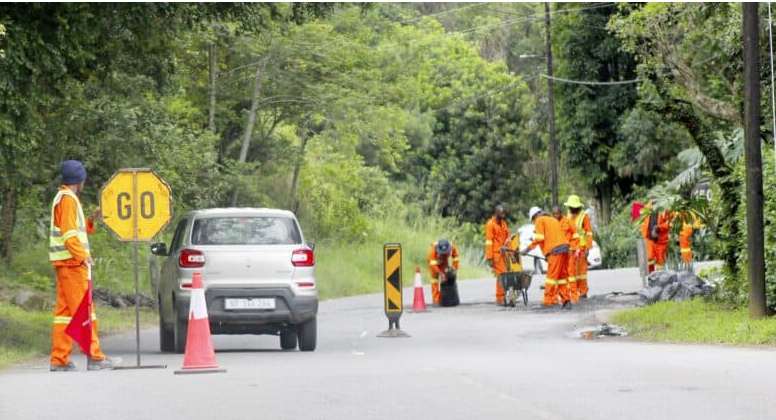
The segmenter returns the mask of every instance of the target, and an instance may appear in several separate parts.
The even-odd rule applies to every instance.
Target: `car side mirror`
[[[314,251],[315,249],[315,244],[311,242],[305,242],[305,245],[310,248],[310,249]]]
[[[168,252],[165,243],[155,243],[150,246],[151,252],[153,254],[159,256],[168,256]]]

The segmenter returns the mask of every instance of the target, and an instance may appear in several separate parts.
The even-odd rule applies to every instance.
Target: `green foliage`
[[[765,246],[765,269],[766,303],[770,311],[776,311],[776,227],[767,221],[776,220],[776,173],[773,153],[764,147],[763,154],[763,188],[764,220],[766,221],[763,234]],[[730,236],[724,225],[717,236],[717,251],[729,248],[737,249],[738,270],[732,272],[728,266],[725,271],[723,295],[732,303],[739,306],[746,306],[748,301],[749,282],[748,277],[748,244],[746,235]],[[746,206],[741,206],[736,214],[732,216],[737,219],[740,225],[745,229],[747,225]],[[740,179],[745,179],[746,171],[745,163],[742,158],[735,166],[735,176]],[[746,191],[743,189],[737,192],[741,202],[746,203]],[[729,215],[721,214],[717,217],[732,217]],[[715,198],[720,194],[714,194]]]
[[[634,267],[638,265],[636,242],[641,237],[636,225],[631,220],[631,213],[630,208],[624,208],[623,210],[615,214],[609,223],[599,228],[594,237],[601,250],[603,267],[608,268]]]

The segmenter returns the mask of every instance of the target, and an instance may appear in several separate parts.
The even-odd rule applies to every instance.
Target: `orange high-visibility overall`
[[[658,214],[657,224],[658,228],[658,240],[654,242],[654,247],[655,269],[658,270],[664,270],[667,256],[669,239],[669,235],[671,227],[671,223],[674,216],[673,212],[664,211]]]
[[[657,217],[653,214],[644,218],[640,227],[641,234],[645,241],[645,245],[647,264],[647,272],[652,273],[655,269],[656,258],[655,257],[655,242],[650,237],[649,227],[650,217]],[[652,204],[649,203],[643,207],[640,212],[643,214],[652,208]]]
[[[693,226],[685,222],[683,224],[682,230],[679,235],[680,250],[682,257],[682,261],[687,264],[691,264],[692,260],[691,238],[693,231]]]
[[[455,244],[451,244],[451,254],[437,254],[436,249],[437,242],[434,242],[431,246],[428,256],[428,264],[431,280],[432,299],[434,304],[441,304],[440,278],[452,261],[452,267],[456,270],[458,270],[459,264],[459,254]]]
[[[571,233],[569,240],[570,244],[571,253],[569,257],[569,278],[570,292],[572,303],[576,303],[580,296],[586,296],[589,290],[587,277],[588,273],[587,253],[592,246],[593,237],[592,228],[592,224],[589,215],[585,212],[581,212],[575,216],[569,213],[567,218],[568,228]],[[579,258],[574,255],[576,250],[579,250]]]
[[[557,253],[557,248],[564,245],[568,247],[569,243],[559,221],[551,216],[543,214],[537,217],[535,220],[534,242],[528,247],[531,249],[541,246],[541,250],[546,257],[548,264],[548,268],[546,276],[543,305],[548,306],[557,305],[559,296],[563,305],[570,300],[568,289],[568,250],[565,252]]]
[[[68,364],[73,345],[72,339],[66,334],[65,330],[81,301],[84,297],[88,287],[87,276],[87,267],[82,263],[90,255],[90,251],[84,248],[77,236],[73,235],[65,240],[65,246],[73,257],[68,259],[52,261],[57,277],[57,300],[54,310],[54,321],[52,329],[52,348],[50,359],[51,365],[64,365]],[[65,195],[55,207],[53,213],[54,225],[58,227],[63,236],[78,229],[78,218],[79,204],[71,196]],[[105,359],[98,340],[96,314],[92,311],[92,342],[91,347],[92,359],[97,360]],[[87,220],[86,228],[87,234],[93,233],[94,225]],[[63,185],[63,189],[68,187]]]
[[[499,275],[506,271],[506,265],[500,249],[505,245],[509,238],[509,232],[507,222],[504,220],[497,222],[494,216],[486,223],[485,230],[485,258],[492,261],[492,267],[496,280],[496,289],[495,298],[497,303],[504,302],[504,291],[498,279]]]

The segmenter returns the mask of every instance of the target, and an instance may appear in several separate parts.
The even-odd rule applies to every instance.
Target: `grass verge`
[[[492,276],[490,269],[481,264],[483,247],[466,247],[458,244],[456,228],[444,222],[431,220],[413,223],[412,225],[382,221],[374,223],[375,233],[360,244],[334,243],[316,243],[316,278],[318,282],[320,299],[326,299],[378,292],[383,291],[383,244],[388,243],[402,243],[402,283],[405,287],[413,285],[416,266],[420,266],[424,284],[428,284],[430,279],[427,264],[428,253],[432,243],[441,237],[445,237],[457,244],[460,254],[459,279],[483,278]]]
[[[642,308],[616,313],[611,320],[626,328],[631,336],[642,340],[658,342],[744,345],[776,345],[776,318],[768,318],[760,320],[749,320],[747,308],[734,309],[724,308],[717,302],[708,302],[701,299],[680,302],[659,302]]]
[[[51,323],[53,319],[52,311],[26,311],[12,304],[0,302],[0,369],[19,362],[48,354],[51,347]],[[99,333],[101,338],[109,334],[125,331],[135,326],[135,308],[116,309],[98,306],[96,310],[99,321]],[[155,312],[149,309],[141,308],[140,313],[140,319],[141,327],[149,327],[157,324],[158,320]],[[74,353],[78,354],[78,350],[74,349]]]

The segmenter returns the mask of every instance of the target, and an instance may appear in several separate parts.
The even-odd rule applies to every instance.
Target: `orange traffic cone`
[[[226,369],[218,369],[213,348],[211,337],[202,277],[200,272],[193,272],[187,336],[183,365],[180,371],[175,371],[176,374],[183,373],[199,373],[226,372]]]
[[[420,312],[427,311],[427,307],[425,301],[420,268],[418,265],[416,269],[414,284],[414,300],[412,310],[415,312]]]

